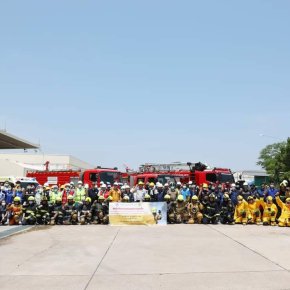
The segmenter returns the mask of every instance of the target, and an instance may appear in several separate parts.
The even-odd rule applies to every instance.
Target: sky
[[[58,0],[40,1],[0,1],[0,128],[35,143],[40,143],[42,152],[57,154],[70,154],[94,165],[124,168],[123,163],[134,169],[144,162],[165,163],[175,161],[205,162],[211,165],[231,168],[235,170],[255,169],[260,150],[268,144],[286,139],[290,134],[290,40],[289,36],[290,18],[290,1],[251,0],[235,1],[226,0],[184,1],[157,0],[137,1],[132,0],[90,1]]]

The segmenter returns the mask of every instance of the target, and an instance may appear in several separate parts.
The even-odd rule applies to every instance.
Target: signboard
[[[167,225],[167,204],[164,202],[145,202],[123,203],[109,203],[109,218],[110,224],[118,226],[123,225]]]
[[[58,183],[58,177],[56,176],[51,176],[47,177],[47,183],[51,185],[57,185]]]

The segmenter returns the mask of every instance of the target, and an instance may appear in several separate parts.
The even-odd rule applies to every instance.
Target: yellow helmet
[[[169,194],[167,194],[164,196],[164,200],[170,200],[170,198],[171,198]]]
[[[112,196],[108,196],[107,200],[110,201],[114,200],[113,199]]]
[[[34,196],[30,196],[28,199],[28,201],[35,201],[35,200]]]
[[[242,201],[243,199],[243,198],[240,194],[237,198],[238,201]]]
[[[126,194],[123,198],[124,201],[129,201],[129,196],[127,195]]]
[[[195,195],[193,195],[192,198],[193,201],[197,201],[198,199],[199,198]]]
[[[138,184],[139,185],[144,185],[144,182],[143,181],[139,181]]]
[[[184,201],[184,199],[183,195],[179,194],[181,195],[178,195],[177,200],[180,201]]]
[[[103,195],[99,195],[98,198],[98,200],[104,200],[105,199]]]
[[[208,188],[208,184],[204,183],[203,186],[203,188]]]
[[[286,198],[286,203],[289,203],[290,201],[290,197]]]
[[[15,202],[20,202],[21,201],[20,197],[16,197],[12,200]]]
[[[61,185],[60,188],[60,189],[64,189],[65,187],[65,185]]]
[[[91,202],[91,198],[90,197],[86,197],[85,201],[88,202],[92,203]]]
[[[157,213],[157,209],[156,208],[152,208],[152,213]]]
[[[248,196],[247,200],[250,201],[248,200],[253,200],[254,199],[253,196]]]
[[[149,184],[150,187],[154,187],[156,185],[152,182],[150,183]]]
[[[62,198],[61,197],[57,197],[56,200],[56,202],[61,202],[62,200]]]
[[[267,201],[272,202],[273,201],[273,197],[272,196],[268,196],[267,199]]]
[[[151,199],[151,196],[147,193],[146,195],[145,193],[144,199]]]
[[[225,193],[223,196],[224,199],[229,199],[229,195]]]
[[[69,195],[67,199],[69,200],[73,200],[75,198],[71,195]]]

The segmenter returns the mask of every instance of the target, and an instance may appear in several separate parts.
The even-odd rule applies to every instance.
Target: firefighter
[[[236,224],[241,224],[246,225],[248,220],[247,218],[248,214],[248,204],[243,198],[240,194],[237,198],[237,204],[235,208],[235,210],[234,219]]]
[[[222,224],[228,224],[233,225],[235,224],[234,219],[234,217],[235,207],[230,198],[227,192],[223,196],[222,200],[220,216],[220,220]]]
[[[121,192],[119,188],[118,189],[118,184],[116,181],[113,185],[113,187],[110,191],[109,194],[112,198],[112,201],[115,202],[119,202],[121,199]]]
[[[81,225],[90,224],[92,220],[91,204],[91,200],[92,201],[90,197],[86,197],[85,202],[80,206],[79,211],[79,221]]]
[[[152,200],[154,200],[155,193],[156,191],[155,184],[152,182],[150,182],[148,188],[148,193],[151,197]]]
[[[91,208],[92,218],[92,223],[95,224],[101,224],[103,220],[104,215],[103,212],[103,204],[105,200],[104,196],[102,195],[99,195],[98,198],[93,204]],[[100,192],[98,193],[100,194]]]
[[[37,224],[41,224],[48,225],[50,222],[50,207],[48,203],[48,200],[46,196],[44,196],[41,201],[41,203],[36,209],[36,222]]]
[[[106,197],[107,199],[107,192],[108,194],[107,189],[107,188],[106,184],[103,183],[100,188],[100,190],[98,194],[98,197],[103,196],[105,200]]]
[[[281,214],[278,220],[279,224],[277,224],[281,227],[290,227],[290,197],[286,198],[285,203],[283,203],[278,193],[276,196],[276,201],[278,205],[281,209]]]
[[[78,181],[78,186],[75,192],[74,199],[75,204],[76,202],[76,206],[80,205],[78,204],[84,201],[86,197],[86,190],[83,185],[82,181]]]
[[[170,195],[171,201],[174,201],[172,202],[176,201],[178,194],[178,190],[174,187],[176,186],[172,185],[169,190],[168,193],[168,195]]]
[[[198,196],[200,201],[203,203],[205,199],[206,203],[208,201],[209,193],[209,188],[207,184],[205,183],[204,183],[200,191],[199,192]]]
[[[176,183],[176,189],[178,193],[178,196],[180,194],[182,186],[182,184],[180,181]]]
[[[127,184],[124,185],[125,188],[124,195],[127,195],[129,198],[129,202],[134,202],[134,196],[132,192],[130,190],[130,186]]]
[[[181,195],[178,195],[176,205],[174,209],[175,209],[175,223],[179,224],[182,223],[187,223],[189,218],[189,215],[187,210],[186,203],[184,200],[183,195],[179,194]]]
[[[52,211],[51,220],[50,224],[53,225],[57,224],[58,225],[62,225],[63,223],[63,215],[64,217],[63,208],[63,204],[62,206],[63,199],[61,197],[57,197],[54,205],[53,206]]]
[[[22,224],[25,225],[34,225],[36,222],[36,205],[35,198],[32,196],[31,195],[28,199],[28,205],[24,208],[23,209]]]
[[[192,224],[196,223],[200,224],[201,223],[203,218],[203,214],[201,212],[203,207],[202,206],[199,201],[197,196],[195,195],[193,195],[191,199],[191,203],[189,203],[187,207],[189,214],[189,219],[188,224]]]
[[[171,196],[168,194],[167,193],[164,197],[164,199],[167,204],[167,220],[168,224],[171,224],[175,222],[174,213],[175,210],[174,209],[175,202],[173,201],[171,201]]]
[[[70,195],[68,197],[68,201],[66,205],[64,207],[64,219],[63,224],[68,225],[76,225],[77,223],[78,214],[77,211],[77,206],[74,201],[74,197]]]
[[[181,187],[183,188],[180,190],[180,194],[184,196],[183,197],[185,201],[189,201],[189,198],[190,194],[189,190],[185,184]]]
[[[261,213],[259,207],[260,207],[260,203],[258,199],[257,201],[253,196],[249,196],[247,199],[248,205],[248,224],[255,224],[260,225],[261,223]]]
[[[204,203],[203,218],[203,222],[204,224],[208,224],[213,223],[211,224],[216,224],[218,223],[220,214],[219,213],[219,207],[214,193],[212,193],[208,196],[208,200]]]
[[[71,186],[68,182],[67,184],[66,182],[65,187],[62,194],[62,205],[65,205],[68,201],[68,196],[70,195],[74,196],[72,195],[74,194],[71,189]]]
[[[21,201],[20,197],[16,197],[13,199],[13,203],[10,205],[8,205],[8,209],[9,215],[8,213],[9,221],[9,225],[17,225],[20,223],[20,219],[22,214],[22,210]]]
[[[263,215],[262,217],[263,225],[268,225],[275,226],[276,224],[276,219],[277,211],[278,211],[277,207],[273,202],[273,197],[270,195],[268,195],[266,199],[266,203],[263,199],[260,199],[260,202],[263,208]]]
[[[7,205],[5,200],[4,198],[1,202],[0,209],[0,223],[3,225],[5,225],[8,219],[8,214]]]

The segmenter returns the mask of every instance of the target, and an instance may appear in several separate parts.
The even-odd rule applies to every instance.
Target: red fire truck
[[[98,167],[94,169],[90,169],[82,171],[67,170],[59,171],[48,170],[42,171],[35,171],[27,172],[27,177],[32,177],[36,179],[40,185],[47,183],[50,185],[55,185],[53,184],[61,185],[72,182],[76,184],[79,180],[88,185],[91,186],[93,181],[99,185],[101,181],[106,183],[110,182],[112,185],[115,181],[119,182],[121,178],[121,172],[116,168],[106,168]]]
[[[163,176],[171,176],[177,180],[183,183],[189,183],[187,182],[192,181],[199,186],[205,183],[218,183],[222,184],[227,183],[234,183],[235,181],[232,173],[230,169],[224,168],[218,168],[216,167],[212,168],[208,168],[208,166],[200,162],[194,163],[189,162],[185,163],[175,162],[176,163],[163,164],[159,164],[147,163],[139,167],[139,173],[134,175],[137,179],[137,181],[139,177],[150,175],[153,177],[154,175]],[[164,182],[160,181],[161,182],[164,184]]]

